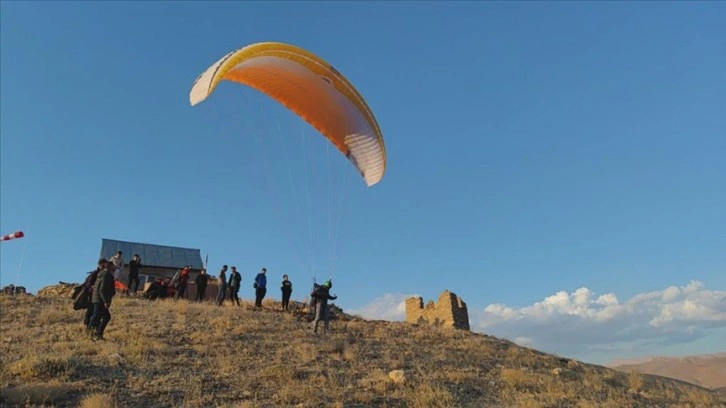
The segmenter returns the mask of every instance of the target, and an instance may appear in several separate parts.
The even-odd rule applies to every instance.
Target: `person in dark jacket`
[[[196,277],[195,281],[197,289],[195,300],[199,301],[203,301],[205,298],[206,287],[207,287],[209,277],[206,273],[206,269],[202,268],[200,274]]]
[[[235,266],[232,266],[230,275],[229,279],[229,283],[230,293],[229,298],[232,302],[233,306],[236,302],[237,307],[241,305],[239,299],[238,294],[241,284],[241,274],[237,270]]]
[[[281,284],[282,298],[282,309],[288,312],[289,308],[289,301],[291,296],[292,290],[292,283],[288,279],[288,274],[283,275],[283,280]]]
[[[103,340],[103,333],[111,318],[110,309],[112,299],[116,293],[115,286],[115,279],[113,274],[115,267],[114,263],[108,262],[105,269],[99,271],[98,275],[94,284],[92,298],[92,302],[94,305],[94,311],[89,326],[92,331],[92,339],[97,340]]]
[[[218,291],[216,300],[218,306],[221,306],[225,298],[225,296],[227,285],[226,273],[228,266],[224,264],[219,273],[218,278]]]
[[[129,271],[128,284],[129,290],[132,294],[136,294],[140,282],[139,279],[139,271],[142,266],[140,257],[138,254],[134,254],[133,259],[129,263]]]
[[[105,269],[108,262],[105,258],[101,258],[98,262],[96,269],[90,272],[84,282],[84,288],[87,292],[89,301],[88,300],[83,323],[87,330],[91,328],[89,327],[94,310],[94,305],[92,301],[92,297],[94,285],[97,279],[99,272]]]
[[[315,319],[313,325],[313,334],[317,333],[318,324],[320,320],[324,320],[324,326],[325,334],[329,334],[329,311],[328,300],[336,300],[338,296],[330,295],[329,291],[332,286],[332,281],[328,280],[323,285],[319,286],[315,292],[314,292],[316,300],[316,310]]]
[[[253,285],[256,294],[255,307],[260,308],[262,307],[262,300],[264,299],[266,292],[266,268],[262,268],[261,272],[255,277],[255,281]]]

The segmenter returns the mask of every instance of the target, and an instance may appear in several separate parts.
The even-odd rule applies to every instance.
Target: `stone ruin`
[[[16,286],[12,284],[9,285],[4,287],[3,286],[1,293],[4,295],[10,295],[29,294],[24,286]]]
[[[430,300],[424,308],[422,297],[413,297],[406,299],[406,322],[414,324],[422,324],[437,325],[464,330],[470,330],[468,314],[466,305],[460,297],[450,291],[446,290],[441,293],[437,302]]]

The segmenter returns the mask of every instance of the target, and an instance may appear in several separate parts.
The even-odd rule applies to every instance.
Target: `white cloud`
[[[376,319],[394,321],[398,321],[405,320],[405,299],[411,297],[417,297],[420,295],[414,294],[387,293],[380,297],[374,299],[366,305],[356,309],[346,310],[346,313],[360,316],[369,319]]]
[[[536,348],[542,351],[586,359],[597,356],[605,360],[626,355],[643,355],[679,347],[686,348],[712,341],[726,333],[726,291],[707,290],[701,282],[693,281],[685,286],[671,286],[661,290],[638,294],[623,302],[613,293],[597,294],[587,288],[582,287],[571,293],[560,291],[528,306],[518,308],[500,304],[491,304],[480,310],[472,306],[475,300],[468,300],[471,330],[511,340],[519,345]],[[416,294],[387,293],[359,308],[345,311],[370,319],[397,321],[405,320],[405,298],[420,296]]]
[[[529,306],[516,308],[501,304],[490,304],[480,312],[470,310],[470,318],[473,330],[511,339],[529,339],[521,342],[544,351],[572,355],[597,351],[635,351],[682,343],[689,343],[708,336],[713,330],[726,328],[726,291],[707,290],[702,282],[692,281],[684,287],[671,286],[659,291],[638,294],[626,301],[620,301],[614,293],[607,293],[598,296],[587,288],[580,288],[571,293],[561,291]]]
[[[518,345],[525,347],[529,347],[533,346],[534,343],[532,338],[526,337],[517,337],[512,340],[512,341]]]

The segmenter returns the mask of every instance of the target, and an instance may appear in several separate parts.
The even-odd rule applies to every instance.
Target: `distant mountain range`
[[[605,366],[621,371],[628,372],[632,370],[645,374],[650,374],[677,379],[707,388],[726,392],[726,352],[719,353],[678,357],[650,357],[635,359],[617,360],[607,364]]]

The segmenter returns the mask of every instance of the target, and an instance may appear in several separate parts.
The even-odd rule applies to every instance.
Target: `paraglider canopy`
[[[193,106],[205,100],[222,80],[236,82],[258,90],[285,106],[311,125],[332,143],[352,163],[362,176],[367,186],[372,186],[382,179],[386,166],[386,153],[381,131],[371,109],[353,85],[331,65],[319,57],[299,47],[277,42],[261,42],[238,49],[225,55],[197,77],[190,92],[190,102]]]

